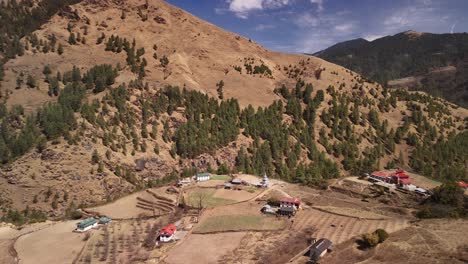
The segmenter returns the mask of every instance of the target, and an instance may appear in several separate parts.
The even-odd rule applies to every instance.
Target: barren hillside
[[[340,74],[340,80],[351,84],[352,76],[341,67],[329,63],[317,58],[268,51],[259,45],[241,36],[223,30],[161,0],[150,1],[147,9],[144,1],[86,1],[56,15],[36,33],[39,39],[46,39],[53,34],[64,47],[63,55],[30,51],[26,51],[26,55],[10,61],[6,65],[6,80],[2,85],[3,89],[10,89],[13,93],[10,97],[10,104],[20,103],[33,104],[38,102],[28,102],[21,90],[14,90],[17,75],[22,72],[29,73],[42,80],[42,70],[45,65],[50,64],[53,71],[69,69],[74,65],[84,70],[94,65],[105,63],[126,65],[124,53],[105,52],[106,42],[96,45],[96,40],[104,33],[108,38],[112,35],[124,38],[130,41],[135,40],[137,48],[144,48],[146,52],[144,56],[148,63],[146,70],[147,75],[145,79],[152,85],[165,84],[184,86],[202,91],[212,96],[216,96],[216,83],[223,79],[225,86],[225,96],[238,98],[242,105],[266,106],[279,98],[273,94],[273,89],[283,83],[295,83],[293,76],[285,72],[286,68],[297,67],[303,74],[298,76],[308,82],[312,82],[316,88],[322,89],[339,80],[326,72],[336,71]],[[253,66],[259,66],[263,63],[270,68],[273,74],[247,74],[244,65],[248,59]],[[70,33],[79,34],[86,39],[86,44],[69,45],[68,41]],[[313,75],[314,71],[320,67],[328,69],[318,81]],[[169,61],[167,67],[162,67],[160,60],[165,55]],[[44,84],[39,86],[45,96],[47,90]],[[128,75],[122,81],[127,82],[134,76]],[[241,73],[235,70],[235,65],[243,68]]]

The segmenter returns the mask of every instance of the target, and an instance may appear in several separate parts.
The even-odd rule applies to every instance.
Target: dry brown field
[[[165,191],[167,187],[161,188],[154,188],[129,195],[119,199],[111,203],[96,207],[87,209],[85,210],[88,212],[103,216],[107,216],[114,219],[134,219],[142,217],[155,216],[170,212],[169,207],[174,207],[177,199],[177,194],[170,194]],[[158,198],[154,197],[153,193],[173,201],[171,206],[170,202],[162,201]],[[158,203],[162,203],[163,207],[159,207]]]
[[[72,232],[78,221],[67,221],[65,222],[61,222],[35,232],[19,237],[14,246],[18,256],[19,264],[31,264],[42,263],[57,264],[70,263],[74,260],[74,256],[78,255],[85,243],[83,240],[86,234]]]
[[[220,258],[231,251],[237,248],[246,234],[245,232],[232,232],[228,233],[208,234],[193,234],[181,244],[176,246],[169,252],[167,257],[164,262],[168,264],[181,264],[190,263],[192,259],[197,263],[205,263],[209,264],[214,263],[219,263]]]
[[[324,263],[336,264],[341,263],[343,259],[347,259],[349,263],[373,264],[408,263],[421,264],[426,263],[443,264],[448,263],[459,264],[468,262],[468,239],[466,233],[467,220],[424,220],[390,235],[389,239],[375,248],[370,250],[360,250],[356,242],[359,238],[352,239],[336,247],[332,253],[326,256],[322,261]]]

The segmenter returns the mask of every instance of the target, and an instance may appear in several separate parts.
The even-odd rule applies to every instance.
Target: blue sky
[[[468,0],[168,0],[166,1],[218,26],[249,38],[272,50],[295,53],[306,52],[315,52],[330,46],[338,42],[361,37],[370,40],[387,35],[391,35],[408,30],[437,33],[464,32],[468,31]]]

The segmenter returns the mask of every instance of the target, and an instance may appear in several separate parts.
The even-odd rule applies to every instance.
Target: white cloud
[[[407,30],[408,29],[423,28],[430,24],[438,23],[448,18],[443,15],[435,8],[428,6],[428,2],[421,2],[419,5],[407,6],[394,10],[390,15],[385,18],[383,23],[385,32],[391,32]]]
[[[316,16],[313,15],[309,13],[304,13],[297,16],[297,17],[293,19],[293,23],[297,25],[298,27],[303,28],[317,27],[320,23],[320,19]]]
[[[384,37],[386,35],[374,34],[370,34],[363,37],[363,38],[367,40],[368,41],[373,41],[380,38]]]
[[[282,7],[289,4],[289,0],[226,0],[229,4],[229,11],[233,12],[239,17],[244,19],[248,18],[249,13],[256,10],[273,9]]]
[[[293,22],[301,29],[295,44],[295,51],[298,52],[312,53],[337,43],[339,41],[350,39],[355,37],[355,33],[359,28],[359,22],[350,17],[350,12],[342,11],[339,12],[327,14],[319,12],[318,14],[313,15],[309,12],[298,15],[296,19]]]
[[[255,29],[253,30],[258,31],[262,31],[276,28],[276,26],[275,25],[267,24],[259,24],[253,28]]]
[[[418,3],[425,5],[431,5],[432,4],[432,0],[417,0],[417,4]]]
[[[451,27],[450,32],[452,35],[454,32],[454,30],[457,24],[458,23],[454,23]]]
[[[334,28],[334,29],[339,32],[349,32],[353,30],[355,26],[354,23],[346,23],[344,24],[335,25]]]
[[[318,10],[318,11],[322,11],[324,10],[323,3],[324,5],[324,0],[310,0],[311,3],[316,4],[317,4]]]

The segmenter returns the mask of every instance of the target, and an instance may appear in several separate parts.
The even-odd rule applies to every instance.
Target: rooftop
[[[169,235],[169,236],[174,234],[175,233],[177,229],[175,225],[174,224],[170,224],[164,227],[164,228],[160,230],[160,235]]]
[[[389,175],[387,173],[379,171],[375,171],[370,174],[376,176],[381,177],[388,177]]]
[[[326,239],[320,239],[317,241],[311,246],[310,251],[310,255],[311,257],[314,256],[314,253],[318,253],[319,255],[323,252],[327,250],[332,246],[332,242],[330,240]]]
[[[97,220],[93,218],[88,218],[78,223],[77,226],[79,228],[84,228],[86,227],[94,224],[97,223]]]
[[[294,212],[294,208],[292,207],[281,207],[280,206],[279,211],[286,212]]]
[[[300,200],[299,200],[295,198],[285,197],[283,198],[282,198],[280,202],[290,203],[299,204],[300,204]]]

